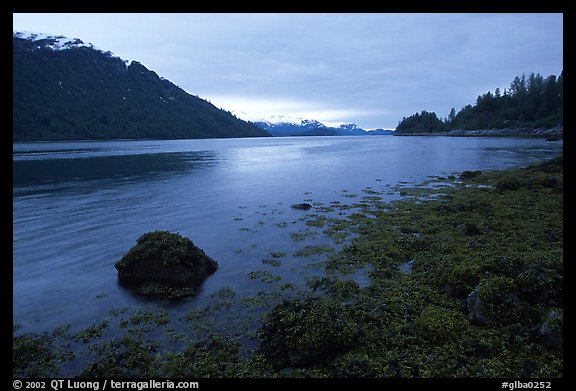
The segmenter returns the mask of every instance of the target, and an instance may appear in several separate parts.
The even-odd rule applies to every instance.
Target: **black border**
[[[40,12],[45,13],[95,12],[154,13],[186,12],[195,13],[211,12],[218,13],[230,12],[241,13],[293,12],[302,13],[312,12],[321,13],[364,13],[394,12],[406,13],[564,13],[564,43],[565,53],[572,53],[575,47],[573,26],[573,15],[569,7],[572,0],[508,0],[504,1],[430,0],[426,2],[404,1],[394,1],[387,3],[370,1],[330,3],[330,9],[316,8],[307,3],[288,2],[284,3],[272,2],[256,4],[209,2],[183,2],[163,3],[141,2],[134,4],[119,2],[82,2],[48,1],[38,2],[31,0],[17,1],[11,0],[9,5],[2,1],[2,18],[0,23],[7,31],[12,22],[12,13]],[[569,348],[572,340],[571,333],[567,332],[564,337],[564,377],[560,379],[520,379],[498,378],[492,379],[470,378],[442,379],[405,378],[381,379],[199,379],[187,379],[200,382],[200,389],[213,389],[245,387],[267,389],[274,386],[291,387],[359,387],[363,389],[381,388],[389,386],[393,389],[404,387],[455,389],[462,391],[470,387],[478,387],[484,390],[502,389],[502,381],[512,382],[516,380],[521,382],[538,381],[551,382],[551,390],[562,389],[573,380],[572,356]],[[8,310],[13,324],[12,304],[3,302],[13,295],[12,286],[12,267],[6,260],[13,258],[3,257],[1,274],[0,293],[5,312]],[[574,83],[571,71],[576,68],[569,57],[564,58],[564,78],[568,99],[566,107],[571,107]],[[11,350],[11,338],[8,330],[13,326],[5,319],[2,323],[3,344],[5,355]],[[11,151],[6,141],[1,146],[6,149],[1,155],[5,162],[5,167],[12,167]],[[564,143],[570,144],[572,138],[570,125],[572,121],[570,116],[566,116]],[[566,311],[565,329],[569,331],[573,328],[573,313]],[[13,382],[11,367],[3,365],[3,380]],[[2,234],[8,244],[8,234],[12,232],[12,225],[5,223],[2,228]],[[12,216],[12,210],[5,199],[3,216]],[[566,257],[565,274],[571,276],[571,259]],[[12,108],[11,96],[2,102],[11,102],[10,106],[2,105],[6,111]],[[565,292],[570,292],[571,283],[567,283]],[[4,36],[8,42],[9,32],[6,31]],[[12,89],[5,88],[6,94],[10,94]],[[11,382],[6,389],[14,389]],[[10,118],[7,112],[2,118]],[[4,84],[12,86],[12,78],[9,83]],[[564,213],[565,223],[569,221]],[[97,379],[84,379],[91,382]],[[6,244],[5,251],[9,251]],[[573,198],[564,196],[569,200]],[[7,60],[2,64],[8,64]]]

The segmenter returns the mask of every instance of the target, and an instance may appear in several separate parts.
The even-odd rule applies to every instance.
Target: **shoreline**
[[[550,138],[563,139],[563,126],[557,126],[552,128],[541,128],[531,129],[527,128],[505,129],[489,129],[467,130],[461,129],[442,132],[395,132],[394,136],[437,136],[460,137],[525,137]]]
[[[465,171],[457,178],[452,175],[412,187],[398,187],[404,198],[387,203],[381,201],[378,190],[367,188],[363,200],[358,200],[353,211],[341,218],[326,217],[328,210],[351,210],[347,205],[316,206],[305,218],[306,226],[329,236],[349,235],[343,249],[334,252],[321,246],[304,246],[311,255],[320,250],[328,254],[320,276],[310,276],[307,289],[290,287],[271,271],[255,271],[251,278],[262,280],[269,287],[249,298],[238,298],[230,287],[220,290],[209,307],[195,309],[183,319],[170,320],[164,311],[144,309],[126,315],[121,319],[94,320],[94,326],[80,333],[68,334],[65,328],[50,333],[13,336],[13,376],[56,376],[70,355],[65,345],[73,343],[97,353],[89,361],[78,352],[74,375],[132,377],[535,377],[562,377],[562,227],[563,158],[524,168],[487,172]],[[249,312],[262,307],[264,312],[248,324],[236,323],[236,311]],[[260,343],[260,349],[243,351],[238,340],[249,337]],[[359,285],[353,275],[366,269],[370,285]],[[289,264],[288,254],[272,254],[272,261]],[[221,317],[232,322],[222,329],[212,323]],[[181,321],[188,332],[180,334],[173,325]]]

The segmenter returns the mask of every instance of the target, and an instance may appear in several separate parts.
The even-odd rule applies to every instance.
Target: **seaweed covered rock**
[[[563,192],[563,155],[539,165],[528,166],[524,169],[519,170],[509,171],[500,176],[495,184],[497,189],[502,192],[509,191],[516,191],[522,189],[549,189],[556,192]]]
[[[514,322],[518,316],[518,298],[515,292],[515,283],[513,279],[508,278],[501,276],[494,276],[482,280],[475,289],[471,292],[467,298],[468,317],[472,323],[483,325],[497,325]]]
[[[428,305],[415,320],[414,324],[419,336],[423,337],[425,340],[435,344],[440,344],[456,340],[461,332],[466,328],[467,324],[466,318],[459,313],[451,310],[432,305]]]
[[[294,204],[290,206],[294,209],[303,210],[308,210],[312,208],[312,205],[308,203],[302,203],[298,204]]]
[[[562,350],[563,344],[563,309],[551,308],[546,314],[544,320],[540,325],[537,332],[537,341],[548,348],[556,350]]]
[[[217,270],[218,263],[208,256],[189,239],[178,234],[165,231],[154,231],[143,234],[139,237],[135,246],[130,249],[115,265],[120,283],[136,287],[137,291],[147,295],[173,297],[186,296],[194,293],[194,288],[202,284],[205,278]]]
[[[522,299],[531,304],[543,304],[547,306],[563,305],[563,264],[561,258],[550,258],[540,259],[529,263],[522,268],[516,278],[517,285]]]
[[[344,352],[351,348],[357,340],[358,332],[357,326],[343,304],[323,298],[310,298],[306,299],[286,301],[276,306],[267,316],[259,332],[261,341],[260,350],[276,367],[299,366],[305,366],[319,363],[336,354]]]
[[[481,175],[482,173],[482,172],[478,170],[472,171],[467,170],[462,172],[459,178],[461,180],[469,180],[477,177]]]

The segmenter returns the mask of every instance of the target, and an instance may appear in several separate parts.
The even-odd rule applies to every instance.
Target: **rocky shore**
[[[466,137],[542,137],[559,139],[563,137],[563,125],[559,125],[552,128],[538,128],[534,129],[524,128],[502,129],[488,129],[470,130],[458,129],[445,132],[400,132],[396,131],[393,135],[400,136],[443,136]]]

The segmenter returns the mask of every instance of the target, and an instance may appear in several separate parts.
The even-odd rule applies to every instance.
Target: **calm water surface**
[[[425,180],[428,176],[445,175],[466,170],[488,170],[528,165],[558,155],[563,149],[563,142],[547,142],[541,139],[364,136],[360,137],[308,137],[159,141],[64,142],[13,144],[13,303],[14,323],[22,325],[21,332],[47,330],[64,324],[85,327],[102,318],[114,307],[138,308],[148,302],[118,285],[114,265],[142,233],[153,230],[167,230],[185,235],[220,263],[220,269],[206,281],[196,296],[172,307],[176,311],[203,303],[209,294],[223,287],[230,287],[240,294],[249,294],[254,285],[245,277],[249,271],[267,269],[261,262],[271,251],[291,252],[298,247],[288,234],[301,227],[293,223],[306,212],[290,209],[291,203],[350,201],[349,195],[371,186],[375,190],[389,189],[400,182]],[[305,267],[291,266],[287,271],[307,273]]]

